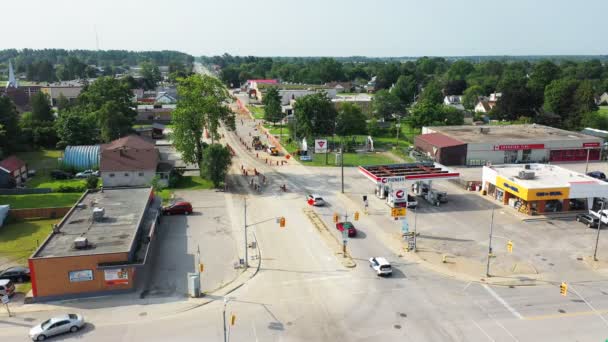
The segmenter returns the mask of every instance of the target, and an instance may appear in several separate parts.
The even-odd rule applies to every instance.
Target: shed
[[[429,156],[435,161],[444,165],[463,165],[466,161],[467,147],[466,143],[439,133],[421,134],[415,138],[415,147]]]

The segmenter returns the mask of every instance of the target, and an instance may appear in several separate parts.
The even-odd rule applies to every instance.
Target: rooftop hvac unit
[[[88,247],[88,239],[85,237],[77,237],[74,241],[74,247],[77,249],[84,249]]]
[[[96,207],[94,208],[93,209],[93,220],[97,221],[101,221],[103,218],[105,213],[105,209],[103,208]]]
[[[521,170],[523,171],[519,171],[518,178],[527,180],[534,179],[535,177],[535,172],[531,171],[527,171]]]

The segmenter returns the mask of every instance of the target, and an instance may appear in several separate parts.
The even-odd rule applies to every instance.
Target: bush
[[[83,192],[87,189],[86,188],[85,186],[71,186],[61,185],[57,188],[56,192],[63,193],[72,193]]]
[[[86,179],[86,188],[89,189],[95,189],[98,187],[99,181],[98,177],[91,175]]]

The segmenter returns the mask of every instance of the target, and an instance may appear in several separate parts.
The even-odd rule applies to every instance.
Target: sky
[[[100,49],[153,50],[179,50],[196,56],[222,54],[268,56],[431,56],[512,55],[589,55],[608,54],[608,25],[604,23],[608,9],[608,0],[366,0],[92,0],[29,0],[25,1],[8,1],[0,5],[4,30],[0,38],[0,48],[32,48],[97,49],[97,42]]]

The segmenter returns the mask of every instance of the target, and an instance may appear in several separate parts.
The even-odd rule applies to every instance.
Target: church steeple
[[[9,59],[8,73],[9,71],[8,80],[6,87],[7,89],[12,87],[13,88],[18,88],[18,83],[16,79],[11,61]]]

